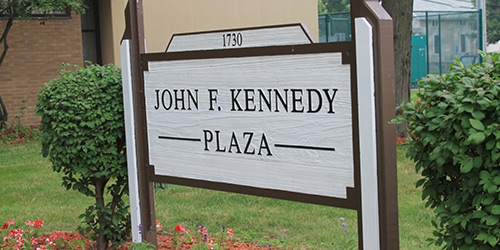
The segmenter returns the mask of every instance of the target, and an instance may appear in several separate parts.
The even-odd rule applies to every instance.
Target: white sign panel
[[[342,53],[329,52],[317,54],[304,54],[163,61],[151,61],[145,73],[145,91],[150,163],[155,166],[155,174],[160,175],[224,183],[347,199],[347,187],[354,187],[353,145],[350,78],[350,65],[342,65]]]
[[[166,51],[167,52],[191,51],[202,50],[227,49],[284,45],[288,45],[309,44],[313,43],[312,37],[308,32],[304,25],[300,24],[294,24],[292,25],[272,26],[268,27],[252,28],[211,32],[185,34],[178,34],[174,35]]]

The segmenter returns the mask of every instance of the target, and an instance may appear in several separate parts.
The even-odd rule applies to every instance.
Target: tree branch
[[[0,68],[2,64],[7,52],[9,47],[7,41],[7,37],[11,27],[12,27],[13,23],[13,17],[10,17],[7,22],[4,30],[1,37],[0,38],[0,44],[2,43],[4,44],[3,48],[4,47],[3,51],[0,57]]]
[[[121,185],[122,187],[121,192],[120,190],[119,194],[113,196],[112,202],[110,207],[112,211],[112,215],[113,217],[116,211],[115,210],[115,209],[118,204],[122,199],[122,195],[123,196],[125,192],[128,187],[127,185]],[[117,181],[117,183],[120,183],[123,179],[124,178],[119,178]]]

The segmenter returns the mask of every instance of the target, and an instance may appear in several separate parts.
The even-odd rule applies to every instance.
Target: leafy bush
[[[109,241],[116,245],[122,243],[129,231],[130,220],[127,207],[122,198],[128,191],[128,186],[126,160],[124,149],[124,123],[122,99],[121,77],[119,68],[113,65],[102,66],[89,64],[86,68],[79,68],[75,66],[73,70],[67,70],[70,65],[64,64],[59,77],[47,83],[38,95],[37,108],[37,114],[42,117],[41,128],[42,153],[52,161],[54,171],[63,173],[63,185],[68,189],[76,190],[88,196],[95,198],[95,203],[86,209],[85,213],[81,215],[84,224],[80,229],[84,232],[94,231],[98,249],[107,249]],[[105,193],[111,194],[111,200],[105,203]]]
[[[23,122],[23,118],[25,114],[26,105],[26,101],[23,100],[17,114],[12,121],[5,123],[5,126],[1,124],[2,121],[0,121],[0,145],[3,144],[18,144],[38,139],[39,135],[39,131],[36,127],[28,125]]]
[[[453,73],[440,77],[430,76],[418,84],[424,89],[419,93],[417,103],[407,103],[405,109],[406,117],[398,118],[408,122],[410,133],[413,139],[409,142],[408,156],[416,162],[416,169],[424,178],[417,182],[417,186],[423,186],[422,198],[427,200],[426,205],[434,209],[437,218],[433,221],[435,239],[430,239],[431,242],[448,249],[500,249],[500,117],[500,55],[482,54],[484,62],[465,67],[457,60],[452,66]]]

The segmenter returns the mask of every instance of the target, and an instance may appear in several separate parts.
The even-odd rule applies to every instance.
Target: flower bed
[[[202,249],[194,241],[192,242],[180,243],[177,248],[173,247],[173,236],[165,235],[158,235],[158,250],[179,250]],[[224,248],[218,248],[221,249],[246,250],[268,250],[272,249],[277,250],[278,248],[267,246],[261,246],[255,243],[241,243],[234,241],[225,241],[224,244]],[[123,250],[130,249],[130,243],[125,244],[126,247],[117,250]],[[208,248],[202,248],[207,250]]]
[[[43,224],[42,220],[27,221],[22,225],[17,225],[13,220],[7,220],[4,225],[0,228],[0,235],[3,241],[0,245],[2,249],[34,249],[38,250],[55,249],[63,249],[90,250],[94,244],[90,239],[89,235],[82,235],[78,233],[52,232],[51,234],[41,235],[39,231]],[[157,222],[158,236],[158,249],[162,249],[166,250],[171,249],[181,250],[194,249],[208,249],[212,250],[225,249],[248,250],[260,250],[279,249],[277,248],[268,246],[261,246],[255,243],[242,243],[237,241],[234,237],[234,233],[232,229],[223,227],[216,233],[209,235],[206,227],[202,226],[197,226],[196,232],[192,233],[181,224],[176,226],[173,233],[169,233],[160,222]],[[145,243],[140,244],[128,242],[116,249],[118,250],[125,250],[137,248],[144,249],[155,249]]]

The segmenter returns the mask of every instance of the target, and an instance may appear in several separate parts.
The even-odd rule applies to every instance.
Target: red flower
[[[42,227],[43,225],[43,221],[41,220],[36,220],[34,223],[34,228]]]
[[[233,230],[230,228],[228,228],[228,235],[232,237],[233,236],[234,236]]]
[[[52,232],[51,236],[53,240],[55,240],[59,239],[61,235],[58,233],[54,231],[55,232]]]
[[[46,247],[42,245],[42,246],[37,247],[37,249],[35,250],[46,250]]]
[[[26,226],[29,226],[34,227],[35,223],[34,221],[27,220],[25,223]]]
[[[214,244],[214,240],[211,239],[207,244],[208,245],[208,249],[213,250],[214,248],[212,247],[216,244]]]
[[[20,246],[24,246],[24,238],[20,237],[19,236],[16,240],[16,241],[19,245]]]
[[[158,220],[156,220],[156,227],[158,228],[163,226],[161,222]]]
[[[62,232],[58,232],[60,233],[56,233],[65,240],[67,240],[67,236],[66,233]]]
[[[185,227],[181,224],[179,224],[175,227],[175,231],[182,233],[182,232],[186,232],[186,231]]]
[[[30,241],[31,245],[32,246],[36,246],[38,243],[38,238],[33,237]]]
[[[16,244],[11,248],[18,250],[20,249],[20,246],[17,244]]]
[[[200,230],[204,236],[205,235],[207,234],[207,230],[206,227],[202,226],[201,225]]]
[[[52,239],[48,238],[47,237],[46,241],[48,245],[55,245],[55,244]]]
[[[16,229],[17,230],[12,229],[10,230],[8,236],[11,237],[15,238],[16,237],[22,237],[23,230],[20,228]]]
[[[11,220],[7,220],[5,224],[0,228],[0,229],[4,230],[2,229],[7,229],[10,225],[14,225],[15,223],[15,222]]]

